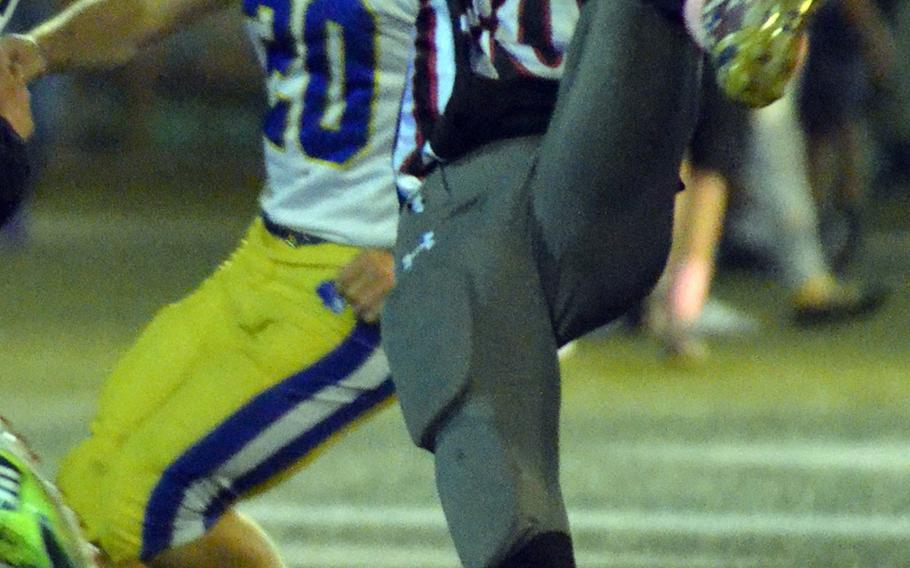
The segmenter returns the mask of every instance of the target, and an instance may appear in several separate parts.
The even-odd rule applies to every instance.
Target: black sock
[[[498,568],[575,568],[575,564],[571,539],[567,534],[559,532],[548,532],[536,536],[508,557],[504,562],[500,564]]]

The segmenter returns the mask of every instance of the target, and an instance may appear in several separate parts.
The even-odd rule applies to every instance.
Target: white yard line
[[[800,514],[780,512],[754,513],[715,513],[696,511],[655,511],[612,509],[571,510],[569,514],[573,531],[580,533],[634,532],[639,533],[688,535],[706,537],[733,537],[745,535],[761,537],[884,540],[910,540],[910,516],[847,514]],[[267,526],[321,528],[367,527],[417,531],[445,531],[445,521],[440,509],[428,506],[397,506],[311,505],[299,506],[261,501],[247,505],[242,509]]]
[[[777,442],[767,441],[758,443],[720,442],[682,443],[678,442],[628,443],[607,444],[597,451],[611,458],[633,458],[648,462],[665,462],[710,467],[763,467],[785,469],[851,470],[861,472],[889,472],[910,474],[910,444],[877,440],[858,442],[798,440]]]

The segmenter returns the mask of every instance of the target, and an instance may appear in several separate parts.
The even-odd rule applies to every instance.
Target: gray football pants
[[[435,453],[437,487],[457,551],[465,567],[496,566],[538,534],[569,531],[559,480],[558,439],[560,392],[557,346],[618,316],[650,290],[663,268],[670,242],[674,193],[678,190],[678,166],[694,125],[700,57],[679,24],[672,23],[638,0],[588,0],[572,43],[555,114],[545,136],[496,142],[436,170],[424,183],[422,212],[404,211],[396,251],[397,287],[388,299],[383,319],[383,337],[408,429],[417,444]]]

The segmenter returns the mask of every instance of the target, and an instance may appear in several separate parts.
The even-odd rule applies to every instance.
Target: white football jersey
[[[391,247],[395,239],[398,211],[391,156],[401,98],[409,59],[414,48],[413,29],[418,0],[243,0],[243,10],[266,77],[269,107],[263,125],[267,181],[259,200],[264,213],[275,223],[338,243],[360,246]]]

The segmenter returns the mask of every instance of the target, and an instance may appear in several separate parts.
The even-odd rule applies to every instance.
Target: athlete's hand
[[[35,129],[30,107],[30,95],[25,82],[21,66],[11,60],[5,51],[0,50],[0,117],[6,120],[16,133],[24,139],[28,139]]]
[[[35,41],[28,36],[19,34],[7,34],[0,37],[0,49],[12,64],[18,65],[22,72],[22,79],[27,85],[47,71],[47,62],[41,49]]]
[[[353,308],[358,317],[369,324],[378,322],[386,296],[394,285],[394,262],[392,254],[388,251],[383,249],[367,249],[359,254],[350,262],[340,270],[336,280],[338,291]]]

